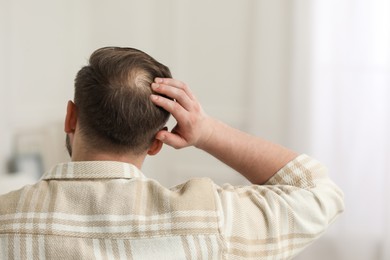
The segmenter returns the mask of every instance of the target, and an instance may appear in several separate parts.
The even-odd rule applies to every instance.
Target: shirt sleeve
[[[239,259],[290,259],[322,234],[326,229],[344,209],[343,198],[343,193],[328,177],[326,168],[317,161],[306,155],[300,155],[281,169],[264,185],[256,185],[235,187],[227,184],[221,187],[217,186],[217,206],[219,213],[219,225],[221,235],[226,243],[228,258]]]

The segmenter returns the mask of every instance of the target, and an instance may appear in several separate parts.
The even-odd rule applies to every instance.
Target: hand
[[[176,126],[172,130],[171,132],[164,130],[159,131],[156,135],[156,139],[160,140],[166,144],[178,149],[190,146],[199,146],[211,136],[212,130],[209,126],[208,122],[210,118],[205,114],[201,106],[186,84],[178,80],[167,78],[156,78],[154,83],[152,83],[152,88],[155,92],[172,98],[173,100],[157,95],[152,94],[151,97],[152,102],[170,112],[177,122]]]

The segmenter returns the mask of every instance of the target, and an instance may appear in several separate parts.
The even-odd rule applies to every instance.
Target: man
[[[290,259],[324,232],[328,226],[343,210],[343,194],[329,179],[322,165],[307,155],[300,155],[281,146],[244,133],[212,118],[205,113],[187,85],[172,78],[168,68],[141,51],[129,48],[108,47],[95,51],[90,58],[89,64],[80,70],[75,79],[75,102],[68,103],[65,125],[67,144],[73,162],[60,164],[45,174],[38,183],[4,195],[0,197],[0,259],[129,259],[266,259]],[[140,170],[145,157],[159,152],[164,143],[178,149],[190,146],[194,146],[209,153],[236,170],[252,182],[251,186],[234,187],[230,185],[218,186],[206,178],[193,179],[183,184],[170,189],[164,188],[157,182],[144,176]],[[164,127],[170,112],[178,123],[170,132]]]

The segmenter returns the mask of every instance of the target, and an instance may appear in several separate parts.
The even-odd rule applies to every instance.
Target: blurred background
[[[59,162],[70,160],[65,153],[63,125],[67,101],[73,99],[73,81],[75,75],[95,49],[105,46],[128,46],[141,49],[170,67],[175,77],[188,83],[208,113],[240,129],[311,155],[326,164],[332,178],[345,192],[346,212],[323,236],[296,259],[303,260],[381,260],[390,259],[390,20],[390,0],[271,0],[235,0],[192,1],[186,0],[112,0],[12,1],[0,0],[0,194],[38,180],[42,173]],[[172,186],[194,176],[207,176],[219,183],[246,184],[245,180],[232,170],[202,152],[190,148],[178,151],[165,147],[160,155],[147,160],[142,171],[149,177],[155,178],[165,185]]]

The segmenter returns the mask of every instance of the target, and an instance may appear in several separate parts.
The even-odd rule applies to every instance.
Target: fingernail
[[[155,82],[157,83],[161,83],[164,81],[160,78],[155,78]]]
[[[157,89],[159,86],[160,85],[156,83],[152,83],[152,85],[151,85],[153,89]]]
[[[157,95],[152,94],[151,97],[152,100],[158,100],[159,96]]]

